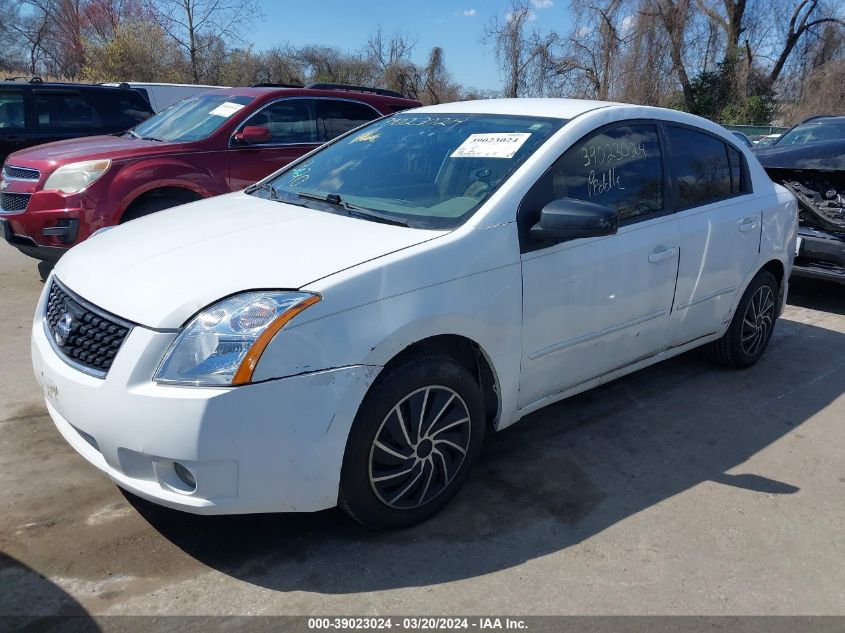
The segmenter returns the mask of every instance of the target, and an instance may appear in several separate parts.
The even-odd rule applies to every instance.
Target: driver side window
[[[665,205],[663,163],[659,138],[656,125],[647,123],[632,123],[605,129],[581,139],[562,155],[537,184],[529,195],[533,197],[532,208],[540,209],[553,200],[571,198],[604,205],[618,211],[620,223],[643,218],[663,212]]]
[[[273,144],[320,143],[318,135],[314,100],[308,99],[288,99],[273,103],[257,112],[242,125],[239,131],[248,126],[256,126],[265,127],[270,130],[270,139],[267,144]]]

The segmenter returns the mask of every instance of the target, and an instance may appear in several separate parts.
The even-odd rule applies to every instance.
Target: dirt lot
[[[0,614],[90,613],[95,614],[589,614],[845,614],[845,287],[805,283],[796,289],[764,359],[753,369],[740,373],[713,367],[693,352],[537,413],[491,440],[472,481],[442,515],[417,528],[387,535],[364,531],[335,510],[317,514],[201,518],[160,509],[125,495],[66,445],[48,418],[30,368],[28,328],[40,285],[34,262],[0,244],[2,278],[0,364]]]

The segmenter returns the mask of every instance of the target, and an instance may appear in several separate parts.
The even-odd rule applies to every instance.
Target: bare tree
[[[254,0],[146,0],[146,5],[157,23],[188,55],[193,82],[199,83],[203,75],[203,60],[219,42],[230,43],[243,43],[242,34],[250,23],[259,15],[258,6]]]
[[[740,37],[746,29],[744,21],[747,4],[747,0],[721,0],[724,13],[715,8],[716,0],[696,0],[697,7],[723,30],[726,38],[723,60],[729,64],[735,61],[739,55]]]
[[[375,32],[369,37],[366,46],[367,54],[380,66],[383,71],[394,65],[408,63],[418,41],[400,32],[394,33],[389,39],[385,38],[382,27],[380,25]]]
[[[504,96],[509,97],[519,97],[528,91],[530,67],[533,62],[543,56],[543,52],[536,45],[537,35],[528,27],[535,16],[526,0],[513,0],[503,20],[498,15],[494,17],[484,30],[481,43],[492,47],[501,71],[505,79]]]
[[[28,58],[28,71],[35,76],[38,72],[39,63],[44,60],[45,54],[43,46],[48,37],[55,9],[53,3],[49,0],[26,0],[20,3],[20,10],[15,20],[6,21],[6,26],[20,36],[26,44],[26,54]]]
[[[86,40],[101,45],[114,40],[123,24],[131,23],[136,26],[143,22],[149,21],[150,16],[143,6],[143,0],[87,0],[83,6],[86,30]]]
[[[818,13],[819,5],[819,0],[801,0],[795,7],[791,15],[782,48],[768,76],[768,81],[770,85],[777,81],[790,55],[801,38],[807,33],[811,33],[818,27],[822,25],[845,25],[845,21],[830,14],[813,18]]]
[[[555,72],[560,76],[569,76],[570,87],[580,96],[604,100],[608,99],[621,71],[619,62],[622,53],[629,43],[630,38],[623,35],[622,30],[629,31],[631,17],[623,15],[626,4],[624,0],[604,0],[600,2],[591,2],[587,0],[573,0],[572,7],[576,17],[573,28],[563,43],[563,55],[553,66]]]
[[[622,72],[617,82],[618,95],[614,97],[622,101],[648,105],[666,105],[676,85],[669,49],[669,40],[657,14],[638,10],[633,16],[628,37],[630,42],[621,59]]]
[[[76,77],[82,69],[85,63],[85,58],[83,34],[86,24],[83,0],[53,0],[53,13],[51,24],[50,42],[49,53],[60,75],[68,77]]]
[[[420,84],[421,79],[416,66],[410,59],[418,41],[398,31],[389,38],[385,38],[382,28],[378,28],[368,39],[364,55],[370,62],[378,75],[374,80],[382,82],[388,88],[416,98],[421,89]]]
[[[692,112],[695,108],[695,100],[691,83],[684,60],[684,52],[687,28],[689,23],[690,11],[690,0],[656,0],[653,10],[660,19],[669,38],[672,66],[682,90],[686,109]]]

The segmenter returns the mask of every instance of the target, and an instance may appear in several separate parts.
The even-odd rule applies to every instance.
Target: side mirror
[[[532,240],[541,241],[562,241],[588,237],[612,235],[618,231],[618,212],[604,205],[568,198],[551,201],[541,210],[540,219],[530,230],[529,234]]]
[[[234,140],[240,144],[260,144],[269,142],[271,138],[271,133],[268,127],[262,126],[250,126],[248,125],[234,135]]]

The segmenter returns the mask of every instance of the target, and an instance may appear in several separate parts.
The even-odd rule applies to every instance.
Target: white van
[[[197,93],[209,90],[222,88],[225,86],[198,85],[188,84],[150,83],[125,82],[119,83],[113,82],[101,84],[109,86],[128,86],[141,92],[149,101],[155,113],[159,113],[171,105]]]

